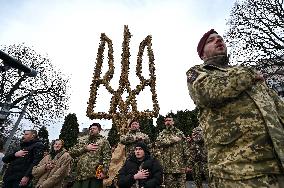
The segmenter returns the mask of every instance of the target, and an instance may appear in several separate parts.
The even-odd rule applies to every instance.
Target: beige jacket
[[[62,188],[63,186],[63,181],[65,177],[69,174],[70,170],[71,161],[72,159],[70,155],[65,151],[67,150],[63,150],[63,151],[57,154],[53,160],[52,160],[50,155],[45,156],[40,162],[38,165],[33,168],[32,173],[32,174],[37,182],[35,187],[46,188]],[[52,163],[55,165],[53,169],[49,170],[45,169],[47,163]]]

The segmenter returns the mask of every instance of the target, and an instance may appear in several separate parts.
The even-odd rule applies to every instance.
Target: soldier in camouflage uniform
[[[145,134],[141,132],[139,128],[140,128],[139,123],[137,120],[132,120],[129,124],[129,130],[127,134],[120,137],[120,142],[125,145],[125,149],[126,157],[129,157],[134,151],[135,145],[138,143],[136,142],[142,141],[148,145],[149,145],[150,141],[148,135]]]
[[[208,165],[210,173],[212,176],[212,184],[216,187],[284,187],[283,183],[284,151],[284,104],[275,93],[267,87],[261,74],[250,68],[237,66],[228,66],[227,49],[222,37],[216,33],[213,29],[204,34],[198,45],[198,53],[204,64],[193,66],[187,73],[187,78],[189,93],[191,97],[200,110],[199,119],[200,124],[203,130],[205,143],[208,150]]]
[[[190,154],[190,160],[193,178],[194,181],[197,187],[200,188],[202,187],[202,173],[205,177],[207,182],[209,182],[209,175],[207,159],[207,151],[204,144],[204,141],[202,133],[202,129],[201,127],[197,127],[192,130],[192,138],[190,144],[190,150],[189,148]]]
[[[100,135],[99,133],[101,129],[101,125],[98,123],[93,123],[89,128],[89,135],[84,136],[79,138],[78,142],[75,146],[71,148],[69,152],[72,157],[76,157],[78,161],[77,163],[76,176],[76,181],[73,188],[103,188],[103,179],[107,177],[108,173],[109,166],[111,158],[111,148],[107,139]],[[98,167],[102,167],[100,171]]]
[[[174,121],[172,117],[169,116],[165,118],[165,124],[166,128],[161,132],[159,134],[156,140],[156,156],[161,163],[164,170],[164,183],[163,183],[166,188],[185,188],[186,182],[186,175],[187,167],[189,167],[189,149],[188,151],[189,146],[183,133],[178,129],[174,125]]]

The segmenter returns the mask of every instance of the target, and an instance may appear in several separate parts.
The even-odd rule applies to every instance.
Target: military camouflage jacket
[[[106,176],[107,175],[111,158],[111,148],[107,139],[100,135],[97,135],[92,138],[88,135],[82,137],[80,137],[77,144],[69,150],[70,155],[73,157],[77,157],[78,159],[77,166],[76,179],[79,180],[84,180],[92,178],[94,178],[96,174],[96,170],[99,164],[103,165],[103,172]],[[92,143],[97,143],[99,147],[96,151],[88,151],[86,150],[86,146]]]
[[[195,162],[200,162],[208,164],[207,163],[207,150],[205,146],[203,141],[202,140],[200,141],[194,141],[192,140],[190,144],[189,152],[190,154],[190,163],[192,167]]]
[[[244,67],[222,67],[217,65],[227,60],[225,56],[218,56],[208,60],[203,64],[192,67],[187,73],[188,88],[191,97],[200,110],[199,121],[203,129],[204,137],[208,152],[208,162],[210,173],[217,177],[238,180],[251,178],[271,173],[279,174],[280,170],[279,165],[283,167],[284,155],[284,133],[283,129],[284,115],[284,104],[273,91],[267,88],[266,84],[255,79],[257,75],[255,71]],[[277,163],[277,157],[281,163]]]
[[[125,145],[126,155],[127,157],[134,152],[134,148],[136,143],[139,141],[143,141],[148,145],[150,142],[148,135],[145,134],[138,130],[135,131],[131,130],[125,135],[122,135],[120,138],[120,142]]]
[[[160,132],[156,140],[156,156],[160,161],[165,173],[185,173],[185,168],[190,166],[189,165],[189,146],[187,141],[186,140],[184,135],[180,130],[173,126],[169,127],[167,127],[161,132]],[[176,136],[181,138],[181,140],[177,142],[172,138]]]

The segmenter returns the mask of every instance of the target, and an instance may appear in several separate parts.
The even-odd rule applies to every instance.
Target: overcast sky
[[[119,74],[121,55],[121,45],[123,38],[123,26],[128,24],[132,37],[130,42],[131,54],[131,77],[132,87],[135,87],[135,70],[136,60],[139,44],[147,35],[152,35],[152,42],[155,59],[157,83],[157,91],[160,108],[160,114],[164,115],[169,112],[188,109],[192,111],[195,107],[188,94],[185,73],[191,66],[202,63],[197,54],[196,49],[197,44],[203,33],[213,28],[222,35],[227,28],[226,23],[235,0],[0,0],[0,45],[9,45],[23,42],[41,54],[47,54],[54,65],[70,78],[70,110],[66,113],[76,113],[81,128],[86,127],[91,122],[86,116],[86,111],[90,85],[95,64],[98,46],[100,41],[100,34],[104,33],[113,40],[115,64],[114,88]],[[148,88],[138,99],[138,110],[153,109]],[[105,103],[110,97],[104,90],[100,96],[97,110],[107,110]],[[49,127],[50,137],[53,139],[58,137],[62,122],[57,125]],[[147,68],[147,60],[145,55],[145,63],[143,69],[143,75],[148,75]],[[110,122],[101,121],[105,128],[110,128]]]

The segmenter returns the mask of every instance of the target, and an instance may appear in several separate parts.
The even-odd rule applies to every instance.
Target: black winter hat
[[[150,154],[150,152],[146,144],[145,143],[140,141],[141,142],[139,142],[135,145],[135,149],[136,147],[140,147],[144,150],[145,154],[148,153],[146,154]]]

